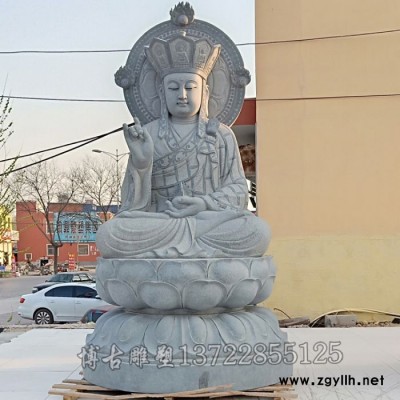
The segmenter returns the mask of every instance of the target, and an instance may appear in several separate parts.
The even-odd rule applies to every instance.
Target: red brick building
[[[82,265],[94,264],[99,254],[96,247],[95,240],[95,234],[98,226],[104,219],[96,206],[90,203],[78,204],[80,203],[74,203],[66,205],[61,203],[51,203],[49,206],[49,215],[50,225],[54,227],[58,222],[58,229],[53,228],[57,233],[58,241],[63,244],[58,249],[58,263],[62,264],[70,262],[78,263]],[[21,262],[29,260],[35,262],[43,258],[54,259],[54,249],[48,238],[49,230],[44,213],[38,209],[36,202],[31,201],[27,202],[17,202],[16,207],[16,226],[20,233],[18,244],[17,261]],[[113,215],[110,211],[108,218]],[[114,205],[112,211],[116,211]]]

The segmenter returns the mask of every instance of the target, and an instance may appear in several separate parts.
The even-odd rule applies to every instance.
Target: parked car
[[[100,317],[107,312],[117,308],[117,306],[111,305],[105,305],[107,306],[102,306],[88,310],[82,318],[81,321],[83,323],[87,323],[92,322],[96,323],[99,317]]]
[[[80,283],[72,283],[68,284],[59,284],[43,289],[36,293],[23,295],[20,299],[20,305],[18,308],[18,314],[23,318],[34,320],[36,324],[50,324],[54,322],[70,322],[79,321],[88,310],[102,306],[109,305],[108,303],[100,299],[93,283],[86,284]]]
[[[89,283],[91,282],[95,282],[95,278],[87,272],[67,272],[63,273],[59,273],[53,276],[44,283],[36,285],[32,288],[32,293],[35,293],[43,289],[56,284],[61,283],[70,283],[74,282],[81,283],[85,282]]]

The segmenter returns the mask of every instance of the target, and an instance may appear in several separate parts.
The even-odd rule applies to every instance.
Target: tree
[[[75,201],[85,203],[91,201],[98,211],[98,217],[94,221],[91,215],[87,216],[97,228],[99,223],[106,221],[111,217],[109,216],[116,213],[116,205],[119,200],[121,170],[117,171],[114,162],[104,158],[100,159],[91,157],[87,157],[81,164],[71,170],[69,177],[71,181],[75,182],[77,189],[75,196]]]
[[[12,212],[15,203],[13,195],[7,183],[7,177],[12,173],[17,159],[15,159],[3,167],[0,173],[0,238],[4,237],[6,232],[10,227],[8,222],[10,213]],[[10,103],[10,99],[0,96],[0,152],[6,154],[5,147],[7,141],[13,133],[12,127],[13,123],[9,120],[12,109]]]
[[[40,162],[40,159],[37,164],[16,173],[12,190],[15,196],[24,208],[31,220],[38,228],[52,246],[54,257],[54,273],[57,274],[58,256],[58,248],[63,246],[61,227],[61,222],[64,215],[71,210],[71,203],[76,192],[76,186],[72,180],[64,173],[57,169],[54,163],[50,162]]]

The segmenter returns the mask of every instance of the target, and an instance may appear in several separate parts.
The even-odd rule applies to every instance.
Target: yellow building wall
[[[268,251],[274,257],[279,270],[273,296],[267,301],[269,307],[277,307],[292,315],[308,315],[312,317],[334,309],[347,308],[369,308],[400,312],[400,157],[400,32],[367,35],[363,33],[400,29],[400,2],[396,0],[256,0],[256,69],[257,91],[257,206],[259,215],[270,223],[274,237]]]

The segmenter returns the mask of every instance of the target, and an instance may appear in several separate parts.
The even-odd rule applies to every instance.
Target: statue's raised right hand
[[[133,165],[137,169],[144,169],[150,167],[152,162],[154,149],[154,144],[152,139],[146,128],[142,127],[138,118],[134,118],[135,125],[129,128],[127,124],[123,124],[123,128],[125,139],[129,148]]]

